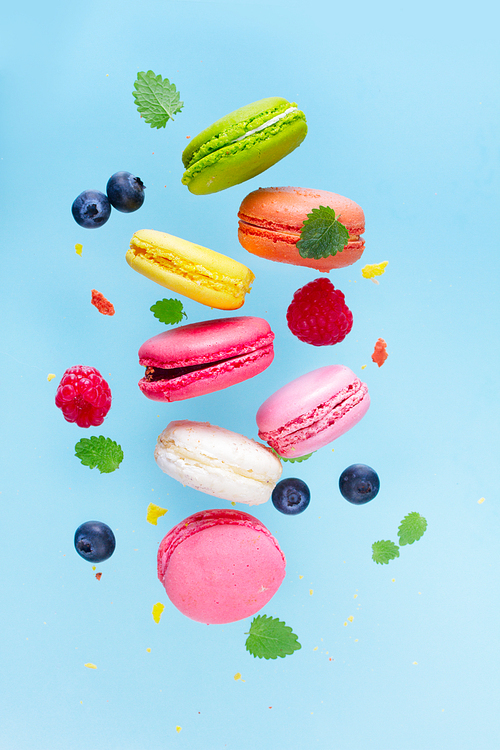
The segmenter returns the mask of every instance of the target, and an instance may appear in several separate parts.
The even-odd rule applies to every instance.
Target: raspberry
[[[87,427],[101,425],[111,406],[111,391],[108,384],[97,369],[88,366],[78,365],[68,368],[64,373],[56,392],[55,400],[56,406],[62,410],[65,419],[69,422],[75,422],[81,427]]]
[[[351,330],[353,322],[353,316],[346,304],[344,295],[340,290],[336,290],[331,282],[326,278],[322,277],[311,282],[296,291],[287,311],[287,322],[292,333],[302,341],[316,346],[333,345],[342,341]]]

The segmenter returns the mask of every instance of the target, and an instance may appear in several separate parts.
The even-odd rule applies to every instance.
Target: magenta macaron
[[[198,512],[190,516],[171,529],[160,544],[157,561],[158,575],[171,602],[186,616],[196,621],[208,624],[219,624],[233,622],[253,615],[267,603],[277,591],[284,578],[286,561],[277,541],[258,519],[244,512],[232,509],[213,509]]]
[[[282,457],[291,458],[300,457],[317,450],[339,437],[356,424],[364,415],[368,409],[370,401],[367,387],[348,367],[341,365],[333,365],[320,368],[305,374],[285,385],[268,398],[260,407],[256,416],[259,437],[265,441]]]
[[[267,321],[258,317],[242,316],[205,321],[178,327],[161,333],[149,339],[139,348],[139,363],[146,368],[146,375],[138,382],[142,393],[152,400],[170,402],[182,400],[224,389],[259,374],[270,365],[274,357],[273,339],[274,335]]]

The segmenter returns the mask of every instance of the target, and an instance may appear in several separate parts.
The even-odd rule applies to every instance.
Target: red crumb
[[[115,310],[113,304],[106,299],[103,294],[92,288],[92,294],[91,303],[97,308],[99,312],[105,315],[115,315]]]
[[[96,579],[99,581],[101,580],[102,574],[103,573],[99,572],[95,574]]]
[[[187,139],[190,139],[191,136],[187,135],[189,136],[186,136]]]
[[[372,361],[381,367],[386,360],[388,356],[386,349],[387,345],[384,339],[379,338],[375,345],[374,351],[371,357]]]

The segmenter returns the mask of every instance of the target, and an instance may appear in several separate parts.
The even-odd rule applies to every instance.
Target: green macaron
[[[193,138],[183,152],[182,159],[185,169],[182,181],[192,193],[200,195],[214,193],[243,182],[261,173],[289,154],[302,143],[308,131],[304,113],[294,104],[280,97],[269,97],[245,106],[220,119]]]

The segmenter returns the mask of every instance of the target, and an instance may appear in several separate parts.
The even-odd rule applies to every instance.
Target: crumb
[[[176,727],[176,732],[179,733],[182,729],[182,727],[178,725]]]
[[[395,578],[392,578],[391,581],[394,582],[395,582]]]
[[[362,274],[364,278],[376,280],[373,278],[376,276],[382,275],[385,271],[386,266],[388,265],[388,261],[384,261],[378,264],[368,264],[364,266],[361,270]]]
[[[91,663],[86,663],[84,666],[91,669],[97,669],[97,666],[95,664]]]
[[[361,366],[362,371],[363,370],[366,369],[367,365],[365,364]]]
[[[91,303],[104,315],[115,315],[115,309],[111,303],[106,298],[106,297],[95,289],[92,289],[92,296]]]
[[[47,381],[49,382],[53,380],[56,376],[54,373],[49,373],[47,376]]]
[[[347,627],[347,621],[346,621],[343,623],[345,627],[346,625]]]
[[[95,574],[95,578],[99,581],[100,581],[102,576],[102,572],[98,572]]]
[[[169,511],[153,503],[149,503],[147,510],[147,516],[146,521],[153,525],[157,525],[158,518],[166,514]]]
[[[299,579],[303,579],[304,576],[299,574]]]
[[[151,649],[149,646],[147,649],[146,647],[146,651],[149,653],[151,653]]]
[[[312,597],[313,593],[313,589],[310,589],[309,592],[309,593]]]
[[[83,247],[81,244],[77,243],[76,245],[75,243],[75,247],[76,255],[77,253],[80,257],[82,255],[82,251]]]
[[[347,618],[349,622],[351,622],[352,624],[354,617],[352,615]]]
[[[388,356],[386,349],[387,345],[384,339],[379,338],[375,345],[374,351],[371,357],[373,362],[377,364],[380,368],[386,360]]]
[[[101,293],[94,289],[92,289],[91,303],[97,308],[99,312],[105,315],[114,315],[115,313],[114,307]]]
[[[478,500],[478,504],[482,504],[485,500],[485,499],[486,498],[482,497]]]
[[[357,598],[358,596],[358,594],[354,594],[353,597],[353,598]]]
[[[417,665],[419,663],[415,661],[411,663],[413,663],[413,665]]]
[[[318,647],[317,646],[313,648],[314,651],[318,650]]]
[[[241,679],[241,673],[237,672],[234,676],[234,680],[236,681]]]
[[[153,618],[156,623],[159,623],[160,621],[161,616],[164,610],[164,606],[162,603],[158,602],[153,607],[152,612]]]

